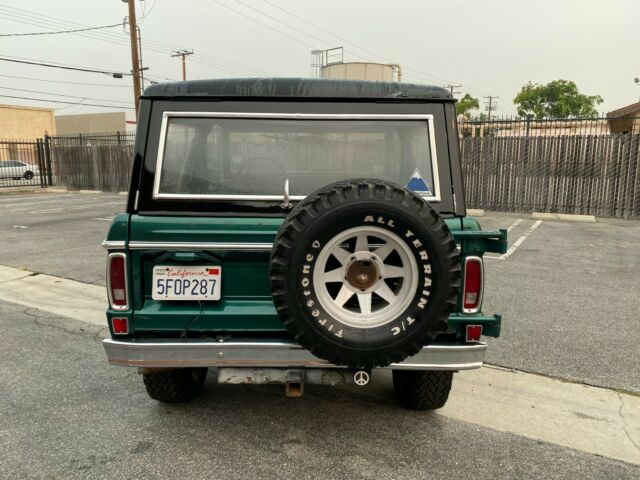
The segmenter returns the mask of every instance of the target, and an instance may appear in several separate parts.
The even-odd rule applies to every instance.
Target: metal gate
[[[39,187],[51,186],[53,182],[48,148],[45,148],[45,140],[41,139],[34,140],[0,140],[0,188],[32,186]]]

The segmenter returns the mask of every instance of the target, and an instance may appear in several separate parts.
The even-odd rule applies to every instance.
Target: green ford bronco
[[[209,366],[220,384],[284,384],[287,396],[301,396],[305,383],[367,385],[375,368],[392,369],[394,391],[400,404],[413,409],[436,409],[446,404],[455,371],[481,367],[487,347],[480,336],[499,337],[501,316],[482,314],[484,252],[506,252],[506,231],[486,232],[466,212],[455,117],[455,100],[444,88],[401,83],[296,79],[239,79],[180,82],[150,86],[141,99],[127,212],[115,217],[106,240],[109,338],[103,342],[110,363],[138,368],[150,397],[163,402],[190,401],[202,388]]]

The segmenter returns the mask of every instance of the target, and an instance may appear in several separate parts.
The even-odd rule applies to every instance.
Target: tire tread
[[[192,400],[200,391],[206,377],[206,368],[202,369],[183,368],[174,370],[148,373],[143,374],[143,381],[148,394],[153,399],[165,403],[183,403]]]
[[[393,370],[393,377],[394,391],[399,404],[407,408],[417,410],[432,410],[444,407],[448,399],[452,384],[453,372],[441,371],[413,371]]]

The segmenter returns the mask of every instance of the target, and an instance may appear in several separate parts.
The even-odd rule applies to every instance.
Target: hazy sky
[[[640,0],[410,0],[180,0],[145,0],[136,2],[142,36],[144,65],[149,67],[148,75],[157,80],[181,78],[180,60],[170,57],[173,48],[193,49],[196,53],[188,58],[188,79],[252,76],[310,76],[310,50],[345,46],[345,61],[397,62],[403,66],[404,80],[418,83],[461,84],[461,90],[480,98],[487,95],[499,96],[498,114],[514,114],[513,98],[526,81],[545,82],[561,78],[575,81],[582,93],[602,95],[604,103],[598,108],[604,112],[638,101],[640,89],[633,81],[640,73],[640,28]],[[128,38],[121,26],[109,29],[73,34],[12,37],[0,37],[0,56],[129,73],[131,66]],[[118,80],[99,74],[68,71],[0,61],[0,95],[126,106],[132,107],[131,77]],[[117,24],[127,15],[127,5],[120,0],[0,0],[0,34],[38,32]],[[118,110],[0,97],[0,103],[55,107],[58,114]],[[53,82],[99,83],[95,86]]]

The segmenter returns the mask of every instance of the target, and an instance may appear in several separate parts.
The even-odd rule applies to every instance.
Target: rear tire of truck
[[[180,403],[187,402],[195,398],[201,390],[206,378],[207,368],[187,368],[143,374],[143,379],[148,395],[153,399],[165,403]]]
[[[359,369],[366,369],[398,362],[417,353],[447,327],[448,316],[455,306],[460,279],[460,263],[455,241],[445,222],[429,203],[413,192],[387,181],[372,179],[353,179],[333,183],[315,192],[299,203],[281,226],[272,251],[270,277],[272,295],[278,314],[296,341],[317,356],[334,364]]]
[[[447,402],[452,385],[453,376],[453,372],[443,371],[425,371],[393,370],[393,383],[395,395],[398,402],[403,407],[415,410],[432,410],[442,408]]]

